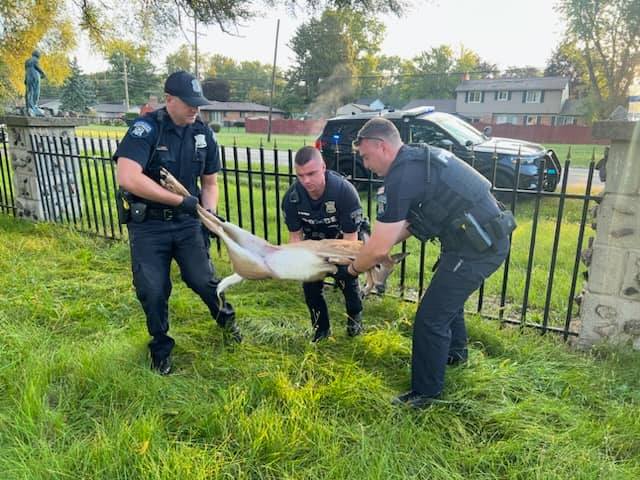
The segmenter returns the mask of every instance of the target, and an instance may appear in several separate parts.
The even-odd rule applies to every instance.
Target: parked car
[[[321,151],[327,166],[355,179],[368,177],[369,173],[364,167],[360,156],[353,150],[352,143],[361,127],[371,118],[380,115],[392,121],[398,129],[404,142],[409,144],[424,143],[450,150],[457,156],[470,164],[490,180],[495,177],[495,186],[502,188],[513,188],[515,182],[517,159],[520,158],[519,189],[536,190],[541,177],[543,191],[555,191],[561,175],[561,167],[554,150],[546,150],[540,145],[515,139],[491,137],[489,127],[483,134],[468,123],[456,116],[442,112],[435,111],[432,107],[421,107],[403,111],[374,112],[340,116],[328,120],[321,135],[316,141],[316,147]]]

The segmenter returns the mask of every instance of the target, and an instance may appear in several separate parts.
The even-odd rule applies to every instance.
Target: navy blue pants
[[[419,305],[415,319],[413,334],[411,390],[421,394],[434,397],[440,395],[443,389],[447,357],[467,358],[467,335],[464,320],[464,304],[471,294],[480,287],[481,283],[502,264],[507,254],[509,246],[508,239],[503,239],[494,250],[490,250],[482,256],[468,255],[452,252],[443,252],[436,272]]]
[[[137,296],[144,310],[149,334],[153,337],[149,345],[152,356],[156,359],[161,359],[169,355],[175,343],[169,335],[168,301],[172,288],[170,277],[170,265],[173,258],[178,264],[183,282],[203,299],[215,321],[222,326],[235,317],[233,307],[225,301],[221,307],[217,298],[217,286],[219,282],[215,276],[215,271],[209,256],[209,242],[203,237],[201,223],[192,217],[183,216],[171,221],[149,220],[142,223],[128,223],[133,280]]]
[[[324,281],[318,281],[316,282],[307,282],[303,283],[303,288],[305,300],[309,310],[313,327],[322,330],[329,329],[330,324],[327,305],[323,293]],[[351,318],[360,313],[363,309],[358,279],[354,278],[346,281],[336,280],[336,284],[340,289],[344,295],[347,315]]]

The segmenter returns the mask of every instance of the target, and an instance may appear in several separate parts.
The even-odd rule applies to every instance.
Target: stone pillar
[[[616,121],[602,121],[593,126],[593,138],[609,139],[611,143],[606,168],[606,182],[602,200],[597,210],[597,226],[588,278],[580,309],[581,328],[577,346],[585,348],[604,341],[617,344],[631,343],[635,349],[640,349],[640,122]]]
[[[72,118],[10,116],[0,117],[0,123],[6,123],[9,156],[11,161],[15,191],[16,217],[38,221],[45,220],[58,221],[68,219],[80,218],[82,209],[78,187],[80,171],[75,140],[75,126],[85,124],[84,120]]]

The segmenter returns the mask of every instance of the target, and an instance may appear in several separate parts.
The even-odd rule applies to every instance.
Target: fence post
[[[584,348],[603,342],[618,344],[632,343],[635,349],[640,349],[640,208],[640,122],[614,121],[605,121],[594,124],[593,137],[611,140],[611,145],[606,163],[606,182],[602,200],[596,211],[596,232],[586,286],[580,309],[581,328],[577,346]]]
[[[9,115],[0,118],[0,123],[6,124],[8,148],[13,174],[15,197],[16,217],[37,221],[46,220],[61,220],[72,212],[82,212],[74,190],[78,187],[74,172],[80,171],[71,166],[77,166],[78,158],[74,146],[75,126],[85,124],[85,120],[76,118],[32,117]],[[45,141],[39,141],[43,136]]]

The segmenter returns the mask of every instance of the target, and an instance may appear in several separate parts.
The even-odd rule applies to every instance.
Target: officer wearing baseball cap
[[[202,235],[202,226],[197,215],[197,205],[215,212],[218,201],[217,173],[221,167],[217,143],[211,129],[198,118],[199,107],[208,104],[198,80],[188,72],[179,71],[170,75],[165,82],[166,106],[136,119],[115,152],[114,158],[117,162],[117,180],[125,200],[121,202],[121,220],[128,227],[131,256],[133,280],[137,296],[145,312],[148,332],[152,338],[149,344],[152,369],[163,375],[170,373],[172,368],[171,353],[175,342],[169,335],[168,301],[171,292],[170,265],[174,258],[178,264],[183,281],[203,300],[213,318],[232,340],[239,342],[243,339],[235,320],[234,308],[226,301],[219,302],[217,296],[218,280],[209,254],[210,238]],[[188,190],[191,195],[182,197],[163,188],[160,184],[160,168],[168,169]]]
[[[164,89],[165,93],[178,98],[191,107],[199,107],[210,103],[204,96],[200,82],[192,75],[184,70],[172,73],[166,80]]]

